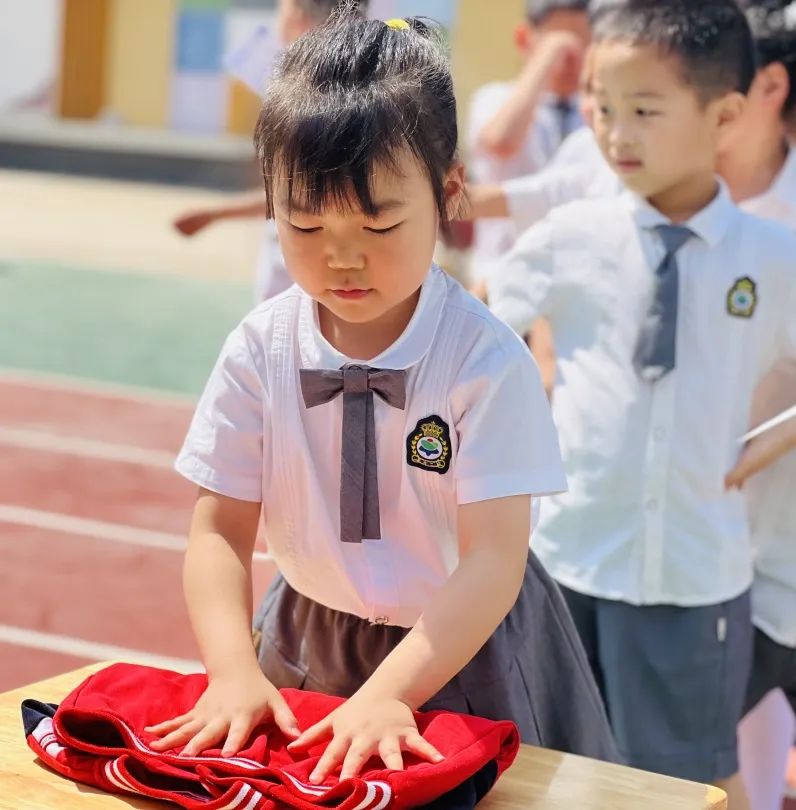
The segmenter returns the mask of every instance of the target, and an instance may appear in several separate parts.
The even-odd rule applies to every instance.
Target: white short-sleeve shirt
[[[407,369],[407,403],[402,411],[374,397],[382,539],[365,539],[361,544],[340,542],[340,487],[342,395],[326,404],[306,409],[299,386],[299,369],[337,369],[355,360],[339,353],[320,335],[315,302],[296,286],[254,310],[229,337],[204,392],[175,467],[195,484],[234,498],[262,502],[269,551],[292,588],[323,605],[376,622],[411,627],[458,564],[457,505],[521,494],[541,495],[561,491],[566,484],[548,405],[535,365],[523,342],[444,272],[434,266],[424,282],[416,312],[402,336],[380,356],[366,362],[372,368]],[[443,470],[410,464],[408,444],[430,424],[445,427],[449,454]]]
[[[495,183],[537,172],[547,165],[566,136],[582,125],[577,97],[570,99],[567,113],[557,108],[555,95],[545,94],[541,96],[525,140],[519,151],[511,157],[501,158],[488,154],[477,146],[481,131],[512,94],[514,82],[495,82],[483,86],[474,94],[471,101],[468,128],[468,141],[469,149],[468,170],[474,180],[483,183]],[[482,277],[490,261],[510,249],[519,233],[511,219],[498,219],[480,220],[475,223],[475,242],[472,264],[476,276]]]
[[[560,207],[522,236],[489,285],[493,311],[521,332],[540,314],[552,323],[560,376],[552,402],[571,490],[546,502],[533,545],[555,579],[580,592],[637,604],[705,605],[718,603],[742,593],[752,582],[752,554],[744,494],[725,490],[724,479],[739,455],[738,437],[747,430],[752,394],[759,380],[779,358],[796,356],[796,236],[778,225],[740,212],[723,186],[715,199],[686,224],[697,234],[678,253],[680,279],[676,369],[654,385],[642,381],[631,363],[638,333],[652,298],[655,269],[665,253],[654,226],[668,222],[660,213],[632,193]]]
[[[744,487],[749,505],[750,521],[755,558],[755,578],[752,593],[753,620],[758,627],[780,644],[796,648],[796,496],[796,451],[792,451],[772,465],[751,478]],[[796,232],[796,149],[791,148],[785,163],[778,176],[766,192],[743,202],[740,207],[759,216],[777,221]],[[791,364],[782,363],[777,367],[778,381],[793,392],[793,403],[796,403],[796,368]],[[791,270],[796,277],[796,260]]]

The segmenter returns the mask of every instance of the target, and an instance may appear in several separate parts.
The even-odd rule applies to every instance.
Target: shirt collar
[[[714,247],[721,241],[729,229],[732,217],[737,209],[723,180],[717,178],[719,189],[712,201],[687,221],[679,224],[688,228],[709,246]],[[662,224],[672,224],[670,220],[654,207],[644,198],[630,191],[626,191],[624,196],[639,228],[650,230]]]
[[[758,206],[765,206],[770,203],[777,203],[787,206],[796,210],[796,147],[790,145],[785,163],[769,188],[762,194],[744,201],[743,205],[756,212]]]
[[[433,264],[423,283],[416,309],[405,330],[397,340],[378,356],[366,361],[359,358],[351,358],[338,351],[322,335],[319,326],[317,302],[303,291],[299,319],[299,341],[302,363],[302,367],[314,369],[338,369],[349,363],[365,363],[373,368],[394,369],[406,369],[421,361],[431,346],[441,318],[447,294],[447,275],[437,266]]]

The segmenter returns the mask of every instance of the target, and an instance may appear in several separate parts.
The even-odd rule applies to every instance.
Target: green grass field
[[[249,284],[198,280],[175,276],[101,271],[39,263],[6,261],[0,263],[0,366],[68,375],[191,394],[200,392],[227,333],[252,306],[252,293]]]

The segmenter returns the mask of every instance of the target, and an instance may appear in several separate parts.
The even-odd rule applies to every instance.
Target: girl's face
[[[290,276],[335,318],[347,323],[365,324],[378,320],[410,301],[422,284],[429,270],[438,233],[439,217],[430,183],[423,167],[407,152],[397,163],[397,172],[383,168],[375,168],[371,193],[379,211],[373,218],[364,213],[354,199],[350,208],[329,207],[316,214],[302,209],[300,197],[289,206],[286,178],[274,178],[274,211],[281,246]],[[464,189],[463,168],[455,164],[445,177],[449,216],[457,210]]]

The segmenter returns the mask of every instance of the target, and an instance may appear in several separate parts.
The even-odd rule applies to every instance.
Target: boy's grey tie
[[[662,239],[666,253],[656,272],[654,299],[642,325],[634,356],[634,366],[643,379],[652,382],[659,380],[675,367],[679,279],[679,270],[676,257],[677,251],[695,234],[685,226],[661,225],[655,229]]]
[[[308,409],[330,401],[343,392],[340,510],[340,532],[342,542],[361,543],[363,538],[376,539],[381,538],[373,393],[377,394],[391,406],[403,410],[406,402],[406,372],[402,370],[382,370],[360,365],[347,365],[339,370],[300,370],[300,384],[305,405]]]

